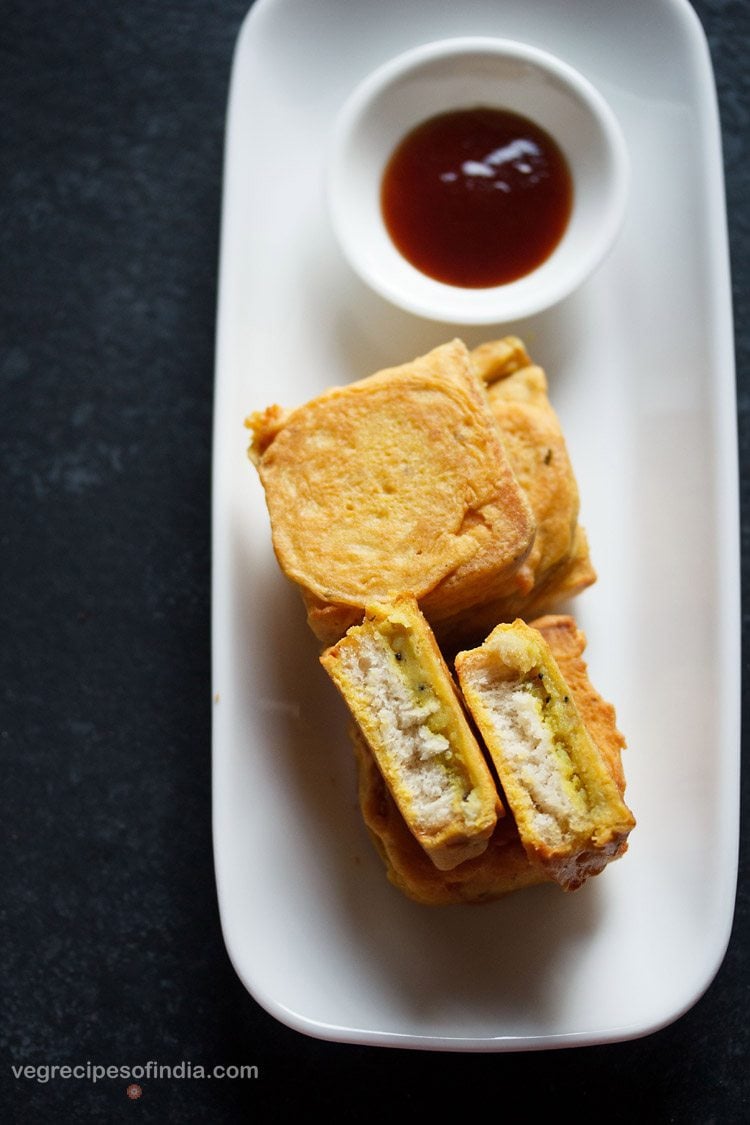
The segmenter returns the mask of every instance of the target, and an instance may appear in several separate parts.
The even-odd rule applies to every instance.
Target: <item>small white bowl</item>
[[[429,318],[456,324],[486,324],[516,320],[544,310],[566,297],[592,273],[612,246],[624,218],[628,181],[628,161],[624,138],[614,114],[598,91],[571,66],[536,48],[507,40],[471,37],[440,41],[415,48],[382,65],[357,87],[343,106],[334,125],[327,178],[327,192],[333,227],[343,253],[356,273],[379,294],[407,311]],[[411,265],[396,248],[385,227],[380,200],[382,176],[393,150],[410,130],[428,118],[447,111],[478,106],[501,107],[533,120],[557,142],[568,162],[573,181],[573,207],[566,231],[552,254],[532,272],[515,281],[487,288],[465,288],[437,282]]]

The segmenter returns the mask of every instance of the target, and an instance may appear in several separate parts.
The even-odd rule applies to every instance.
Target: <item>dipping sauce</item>
[[[532,121],[513,112],[487,107],[451,111],[428,119],[407,134],[391,156],[384,173],[381,190],[382,213],[389,235],[402,255],[421,272],[443,283],[466,288],[485,288],[512,282],[531,272],[549,257],[563,236],[572,210],[573,186],[568,163],[554,139]]]

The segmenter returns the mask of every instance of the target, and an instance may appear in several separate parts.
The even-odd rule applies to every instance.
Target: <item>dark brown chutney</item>
[[[482,106],[442,113],[423,122],[407,134],[394,151],[386,167],[381,188],[382,213],[390,237],[402,255],[424,274],[447,284],[468,288],[485,288],[512,282],[530,273],[550,256],[565,232],[572,210],[573,184],[568,162],[554,139],[531,120],[507,110]]]

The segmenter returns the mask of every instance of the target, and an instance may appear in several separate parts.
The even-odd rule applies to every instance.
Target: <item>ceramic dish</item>
[[[281,1021],[302,1032],[331,1040],[438,1050],[501,1051],[593,1044],[644,1035],[679,1017],[709,985],[724,955],[733,914],[738,842],[740,654],[736,436],[731,308],[720,144],[713,80],[705,38],[685,0],[569,0],[465,0],[454,5],[398,0],[257,0],[238,40],[229,102],[216,364],[213,611],[214,711],[213,787],[216,878],[224,936],[235,969],[255,999]],[[325,215],[323,156],[335,116],[353,86],[382,62],[422,42],[462,35],[505,36],[536,45],[570,63],[600,90],[621,122],[633,168],[628,210],[620,239],[605,263],[574,295],[546,313],[512,325],[549,376],[551,396],[564,424],[600,581],[575,602],[594,683],[615,705],[627,739],[628,800],[639,821],[626,857],[571,896],[549,886],[524,891],[487,907],[422,909],[391,888],[359,819],[344,711],[322,669],[298,599],[275,565],[262,490],[247,459],[243,416],[274,401],[294,406],[326,388],[425,352],[456,330],[400,312],[358,281],[340,256]],[[493,328],[461,330],[470,346],[493,335]]]
[[[332,225],[345,256],[358,275],[382,295],[408,311],[453,324],[486,324],[515,319],[543,311],[569,295],[600,264],[619,233],[627,199],[628,169],[627,151],[617,119],[597,90],[575,70],[545,51],[514,41],[484,37],[461,37],[425,44],[392,58],[364,79],[345,102],[333,126],[327,180]],[[510,111],[531,119],[558,143],[565,156],[574,180],[572,213],[561,240],[548,257],[528,273],[514,281],[482,288],[466,288],[442,283],[418,270],[399,253],[384,223],[381,202],[382,174],[397,144],[416,126],[438,114],[479,105]],[[506,147],[479,164],[479,175],[498,187],[514,164],[523,164],[528,157],[512,158]]]

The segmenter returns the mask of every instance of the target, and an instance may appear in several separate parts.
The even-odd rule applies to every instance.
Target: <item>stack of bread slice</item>
[[[578,521],[578,489],[557,416],[549,403],[544,371],[532,363],[521,341],[510,336],[470,351],[456,339],[415,360],[326,392],[304,405],[287,410],[275,405],[249,418],[250,454],[264,486],[275,552],[281,568],[302,592],[309,624],[324,648],[320,659],[350,709],[363,816],[394,884],[420,903],[484,901],[533,883],[552,881],[571,891],[624,852],[635,820],[623,800],[622,739],[612,709],[592,688],[582,656],[585,640],[572,618],[549,614],[595,580],[585,533]]]

